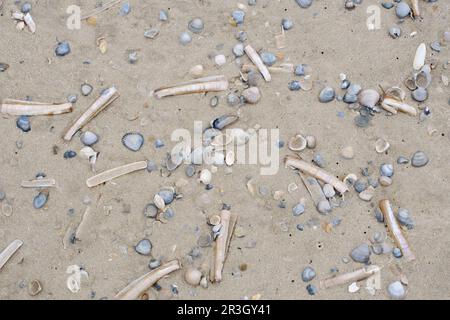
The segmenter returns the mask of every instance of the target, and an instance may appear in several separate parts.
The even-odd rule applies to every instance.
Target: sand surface
[[[441,53],[431,52],[429,45],[449,29],[450,2],[444,0],[433,3],[421,2],[423,20],[406,19],[400,26],[404,34],[398,39],[390,38],[386,30],[398,21],[394,11],[381,8],[380,1],[366,0],[353,11],[345,10],[341,1],[316,0],[310,8],[302,9],[292,0],[258,0],[256,6],[246,8],[245,24],[237,28],[229,23],[230,12],[237,9],[237,1],[130,1],[132,10],[126,17],[118,16],[119,6],[98,15],[97,26],[90,26],[83,22],[80,30],[68,30],[66,8],[73,4],[80,5],[83,14],[95,9],[95,1],[33,1],[32,15],[37,25],[37,34],[16,30],[8,12],[18,9],[12,0],[4,1],[0,25],[0,61],[11,66],[0,74],[0,98],[24,99],[29,96],[36,101],[62,102],[73,92],[80,96],[71,114],[31,117],[31,132],[24,133],[15,126],[16,117],[4,115],[0,117],[0,188],[13,208],[12,216],[0,215],[0,250],[17,238],[25,243],[0,272],[0,299],[88,299],[111,298],[128,283],[147,272],[150,257],[138,255],[133,247],[141,238],[149,238],[153,244],[152,256],[166,261],[178,257],[185,267],[191,265],[207,269],[213,252],[212,248],[201,248],[201,256],[191,261],[186,256],[197,244],[197,238],[210,232],[206,217],[219,213],[224,202],[239,214],[238,226],[245,229],[245,237],[232,239],[221,284],[210,284],[208,289],[190,287],[183,281],[183,271],[176,272],[159,282],[164,291],[176,284],[181,299],[239,299],[259,294],[264,299],[389,299],[385,286],[400,278],[391,269],[398,264],[409,281],[407,299],[450,299],[450,238],[449,234],[450,130],[449,87],[444,87],[440,75],[450,76],[450,69],[443,69],[444,62],[450,60],[449,46],[443,46]],[[361,168],[368,167],[372,177],[378,178],[381,163],[393,163],[395,171],[392,187],[377,187],[371,203],[360,200],[354,190],[346,194],[344,205],[325,217],[316,211],[307,191],[293,171],[282,166],[275,176],[261,176],[258,165],[235,165],[227,176],[221,166],[213,176],[214,189],[209,191],[194,178],[186,178],[183,165],[168,177],[144,170],[91,189],[86,186],[85,180],[92,175],[88,161],[81,158],[63,159],[65,150],[79,150],[83,147],[77,134],[68,144],[61,137],[64,131],[96,98],[102,90],[113,85],[118,88],[121,97],[84,128],[99,134],[100,140],[93,148],[100,153],[96,165],[97,173],[127,163],[148,159],[160,164],[175,142],[170,141],[171,132],[179,127],[193,131],[195,121],[203,121],[205,126],[218,115],[239,111],[241,118],[232,127],[247,129],[255,127],[278,128],[283,141],[298,133],[316,135],[318,151],[327,159],[327,170],[342,178],[352,172],[361,177]],[[339,73],[345,73],[349,79],[365,88],[400,86],[411,72],[415,50],[421,42],[427,43],[428,57],[438,59],[427,101],[419,105],[407,94],[407,102],[416,107],[429,106],[433,116],[425,121],[403,114],[388,116],[384,111],[376,115],[368,128],[357,128],[354,123],[355,113],[344,102],[319,103],[317,96],[323,85],[331,85],[341,95]],[[390,199],[395,209],[402,207],[408,208],[417,226],[405,233],[418,259],[410,264],[389,254],[371,255],[371,262],[382,267],[380,288],[373,297],[362,287],[358,293],[350,294],[345,286],[324,290],[319,288],[319,280],[331,276],[330,269],[337,268],[341,273],[360,268],[362,264],[342,261],[356,245],[366,243],[375,232],[387,230],[374,217],[374,207],[384,198]],[[272,74],[272,82],[259,81],[262,98],[259,103],[238,108],[226,105],[226,94],[233,90],[241,91],[246,87],[239,82],[239,69],[231,50],[237,42],[234,35],[237,30],[245,30],[252,47],[284,55],[284,62],[310,64],[315,84],[311,91],[288,91],[287,84],[296,77],[287,73]],[[191,95],[155,100],[149,92],[160,86],[189,80],[189,68],[202,63],[207,75],[224,74],[230,81],[230,91],[218,93],[220,104],[213,109],[208,103],[215,94]],[[189,182],[182,189],[183,198],[171,204],[176,216],[163,225],[143,216],[143,209],[161,187],[174,184],[182,178]],[[39,171],[58,181],[44,209],[36,210],[31,204],[38,191],[20,188],[21,181],[33,179]],[[286,192],[287,209],[281,209],[271,196],[250,195],[246,187],[246,177],[252,177],[256,187],[263,186]],[[66,286],[69,265],[81,265],[90,276],[78,293],[71,293]],[[186,46],[179,45],[178,38],[193,17],[202,17],[205,30]],[[421,169],[395,163],[399,155],[410,157],[417,150],[425,151],[431,161]],[[140,132],[146,138],[143,148],[135,154],[122,146],[121,137],[128,132]],[[311,282],[319,289],[315,296],[309,296],[300,275],[307,264],[315,269],[318,276]],[[290,17],[296,25],[286,33],[286,49],[277,49],[274,36],[280,32],[280,20]],[[368,5],[380,6],[381,29],[369,31],[366,25]],[[68,235],[79,223],[89,206],[80,241],[70,245]],[[56,57],[54,51],[57,41],[70,41],[72,52],[63,58]],[[387,139],[392,146],[386,154],[376,154],[373,143],[380,137]],[[27,293],[27,284],[36,278],[43,284],[43,291],[33,298]],[[303,197],[307,199],[305,214],[295,218],[290,210]],[[346,160],[339,156],[340,148],[352,145],[355,152],[354,159]],[[160,34],[153,40],[144,38],[143,31],[152,26],[160,28]],[[80,86],[85,81],[95,88],[89,97],[81,97]],[[327,232],[321,226],[337,217],[343,218],[340,225]],[[227,64],[218,69],[212,59],[217,53],[227,56]],[[98,37],[105,37],[109,49],[102,55],[96,45]],[[305,226],[305,231],[296,230],[296,224],[319,220],[317,228]],[[128,53],[137,49],[139,59],[135,66],[127,62]],[[162,23],[157,18],[161,8],[169,12],[169,21]],[[154,149],[154,139],[163,139],[166,145],[163,149]],[[312,160],[313,150],[305,150],[300,154],[308,161]],[[287,193],[287,186],[294,181],[299,187],[294,193]],[[151,289],[150,298],[163,298],[164,294]],[[290,152],[286,146],[280,150],[280,160]],[[246,271],[236,272],[243,263],[249,265]],[[201,203],[203,193],[209,197],[209,204]],[[85,197],[90,197],[91,204],[83,204]],[[246,248],[250,242],[256,242],[255,248]],[[249,64],[247,56],[240,61]],[[60,150],[53,154],[54,145]]]

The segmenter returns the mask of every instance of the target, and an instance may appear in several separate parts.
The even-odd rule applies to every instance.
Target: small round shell
[[[361,91],[358,96],[358,100],[361,105],[369,108],[373,108],[378,102],[380,98],[380,97],[379,93],[375,90],[371,89],[367,89],[362,91]]]
[[[382,138],[379,138],[375,143],[375,148],[376,152],[381,154],[382,153],[386,152],[390,147],[390,145],[388,141]]]
[[[210,184],[210,183],[212,179],[212,175],[211,171],[207,169],[203,169],[200,173],[200,176],[199,181],[202,183],[206,185]]]
[[[201,65],[194,65],[189,71],[190,76],[193,78],[197,78],[201,77],[204,73],[204,67]]]
[[[185,280],[189,285],[194,286],[198,286],[200,283],[202,277],[202,273],[197,269],[191,267],[187,269],[184,276]]]
[[[290,150],[295,151],[300,151],[304,150],[307,146],[307,141],[302,135],[298,134],[297,134],[289,140],[289,142],[288,146]]]

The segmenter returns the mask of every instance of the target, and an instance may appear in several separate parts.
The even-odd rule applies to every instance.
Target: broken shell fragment
[[[413,76],[414,83],[416,87],[419,87],[428,88],[432,80],[431,75],[431,69],[429,65],[424,65],[419,72],[415,73]]]
[[[41,292],[42,291],[42,287],[41,283],[37,280],[33,280],[29,283],[28,287],[28,291],[29,295],[34,296],[35,296]]]
[[[379,138],[375,143],[375,148],[376,152],[381,154],[382,153],[386,152],[389,148],[390,146],[389,142],[382,138]]]
[[[268,69],[267,69],[258,53],[249,45],[247,45],[244,49],[245,52],[250,59],[255,65],[258,69],[264,78],[267,82],[271,81],[271,76]]]
[[[212,128],[219,130],[221,130],[235,122],[240,118],[236,115],[231,114],[227,114],[222,116],[221,116],[213,120],[211,123]]]
[[[312,149],[314,149],[316,146],[316,140],[315,136],[311,135],[307,135],[305,138],[307,143],[307,148]]]
[[[300,151],[304,150],[307,146],[307,141],[302,135],[298,134],[297,134],[289,140],[289,142],[288,146],[290,150],[295,151]]]

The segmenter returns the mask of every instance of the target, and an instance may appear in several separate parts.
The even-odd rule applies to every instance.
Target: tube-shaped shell
[[[1,253],[0,251],[0,271],[2,268],[14,254],[23,244],[24,243],[20,240],[15,240],[7,246]]]
[[[229,85],[227,80],[225,76],[221,75],[217,76],[212,76],[200,78],[196,79],[192,81],[186,82],[171,86],[163,87],[154,90],[153,94],[156,98],[160,99],[167,96],[174,96],[179,95],[196,93],[213,92],[223,91],[227,90]]]
[[[419,18],[421,15],[419,5],[419,0],[411,0],[411,4],[414,17],[415,18]]]
[[[56,182],[55,179],[37,179],[33,180],[25,180],[21,182],[21,187],[26,188],[45,188],[54,187],[56,186]]]
[[[383,99],[381,106],[386,110],[395,114],[397,110],[399,110],[412,116],[416,116],[417,115],[417,111],[414,107],[407,104],[396,99],[388,97],[387,97]]]
[[[56,115],[65,113],[72,112],[72,103],[53,104],[55,103],[44,103],[29,101],[24,101],[12,99],[5,99],[2,103],[0,108],[0,112],[11,115],[25,115],[29,116],[46,115]]]
[[[426,45],[423,43],[421,43],[418,47],[415,54],[413,65],[414,70],[418,71],[423,67],[425,63],[426,53]]]
[[[87,179],[86,183],[89,188],[94,187],[103,183],[124,175],[129,174],[129,173],[147,168],[147,161],[141,161],[139,162],[132,163],[111,169],[103,172],[88,179]]]
[[[330,174],[324,170],[305,161],[295,157],[291,156],[287,156],[285,159],[286,166],[298,169],[303,172],[316,178],[326,183],[330,184],[338,191],[343,195],[348,189],[347,185],[342,181],[338,179],[333,175]]]
[[[162,265],[158,268],[151,271],[137,279],[132,282],[120,291],[115,297],[116,300],[135,300],[139,298],[141,294],[146,291],[159,280],[169,274],[181,268],[181,266],[178,260],[173,260]]]
[[[65,141],[70,141],[75,133],[84,126],[90,121],[99,113],[119,97],[119,93],[115,87],[111,87],[103,91],[100,97],[79,117],[69,128],[66,132],[63,137]]]
[[[404,256],[407,261],[411,261],[415,260],[415,257],[411,250],[409,245],[401,230],[401,229],[395,217],[394,213],[390,204],[389,200],[381,200],[379,203],[379,207],[383,215],[388,228],[392,235],[397,245],[401,250]]]
[[[271,76],[268,69],[267,68],[262,61],[262,60],[258,53],[249,45],[247,45],[244,49],[244,50],[249,58],[255,65],[258,69],[264,78],[267,82],[271,81]]]
[[[30,32],[34,34],[36,31],[36,25],[30,13],[26,13],[24,17],[24,21],[28,27],[30,31]]]
[[[369,277],[380,271],[379,267],[375,265],[371,265],[348,273],[343,274],[320,281],[320,287],[324,289],[352,282],[360,281]]]

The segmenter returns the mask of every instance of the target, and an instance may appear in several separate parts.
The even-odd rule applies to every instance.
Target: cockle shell
[[[426,53],[426,47],[425,43],[421,43],[418,47],[416,51],[413,63],[413,66],[414,70],[418,71],[423,67],[425,63]]]
[[[388,150],[390,146],[389,142],[382,138],[379,138],[375,143],[375,149],[377,153],[383,153]]]
[[[379,93],[375,90],[371,89],[367,89],[362,91],[361,91],[358,96],[358,100],[361,105],[369,108],[373,108],[378,102],[380,98],[380,97]]]
[[[295,151],[300,151],[304,150],[307,146],[307,141],[302,135],[298,134],[297,134],[289,140],[289,142],[288,146],[290,150]]]
[[[207,169],[203,169],[200,173],[199,181],[205,185],[210,184],[210,183],[212,179],[212,175],[211,171]]]

